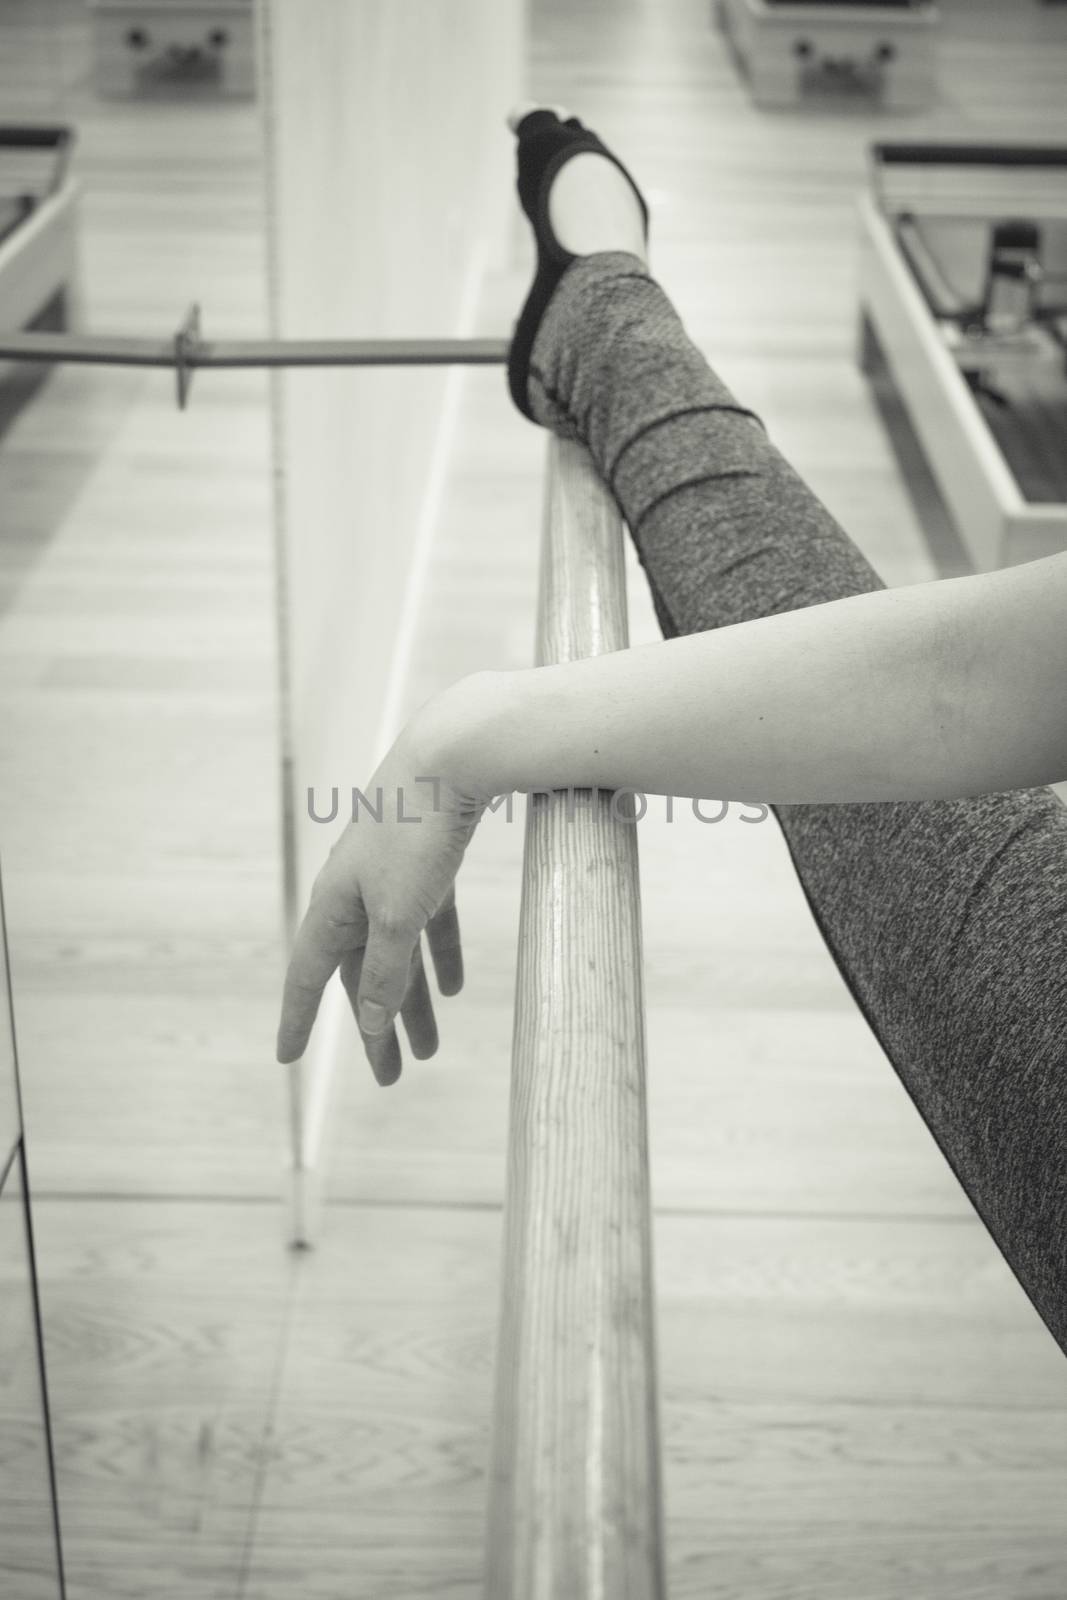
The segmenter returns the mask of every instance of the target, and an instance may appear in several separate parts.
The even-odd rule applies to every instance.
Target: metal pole
[[[509,346],[505,340],[443,338],[439,339],[284,340],[189,340],[183,361],[190,369],[235,368],[392,366],[411,365],[488,365],[505,363]],[[174,368],[176,363],[175,339],[93,335],[74,335],[46,332],[0,333],[0,359],[64,363]]]

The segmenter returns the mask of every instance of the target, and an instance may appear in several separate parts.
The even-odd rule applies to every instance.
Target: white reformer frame
[[[873,191],[863,195],[858,206],[860,227],[858,361],[869,372],[877,365],[876,346],[921,446],[939,490],[975,569],[988,570],[1040,558],[1067,548],[1067,504],[1027,501],[979,407],[963,372],[950,350],[895,237],[891,218]],[[1067,217],[1067,190],[1062,204]]]
[[[0,331],[13,333],[23,329],[61,295],[63,327],[78,325],[78,250],[77,246],[79,189],[76,179],[66,173],[56,188],[44,196],[0,244]]]

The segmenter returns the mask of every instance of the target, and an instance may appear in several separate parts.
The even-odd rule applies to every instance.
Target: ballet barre
[[[259,339],[205,340],[201,333],[200,307],[193,305],[175,335],[165,338],[73,334],[31,331],[0,332],[0,360],[173,369],[179,408],[186,407],[193,373],[198,370],[259,368],[460,365],[503,364],[507,359],[508,341],[497,339],[453,338],[393,339]]]
[[[636,831],[622,791],[532,794],[527,811],[518,949],[500,1319],[491,1453],[486,1600],[565,1596],[570,1600],[660,1600],[665,1591],[658,1436],[640,911]],[[621,519],[584,446],[552,436],[548,448],[536,643],[538,666],[626,648],[628,637]]]

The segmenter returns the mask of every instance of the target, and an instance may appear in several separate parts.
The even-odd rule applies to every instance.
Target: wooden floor
[[[71,1600],[406,1600],[479,1594],[522,826],[495,815],[481,827],[460,882],[469,988],[442,1008],[442,1052],[383,1094],[354,1055],[333,1107],[327,1225],[314,1253],[287,1253],[280,1209],[283,1081],[270,1056],[281,961],[266,384],[257,376],[200,375],[188,414],[175,412],[166,376],[69,369],[53,374],[0,439],[0,818]],[[667,1532],[673,1600],[1059,1600],[1066,1591],[1067,1366],[974,1216],[820,946],[775,827],[654,820],[641,823]],[[699,343],[891,583],[935,574],[876,409],[852,361],[854,198],[869,138],[893,131],[1066,134],[1067,10],[983,0],[944,0],[943,106],[927,119],[755,112],[698,0],[533,0],[532,94],[570,103],[625,152],[654,207],[653,263]],[[87,317],[94,328],[171,331],[197,297],[215,329],[247,333],[265,326],[256,110],[106,105],[92,96],[82,10],[59,0],[9,0],[0,13],[0,82],[7,118],[65,110],[81,128]],[[531,650],[543,437],[509,409],[500,372],[471,370],[460,380],[454,449],[408,682],[410,701],[478,666],[526,664]],[[506,334],[527,280],[525,260],[486,283],[479,332]],[[641,576],[631,561],[634,642],[657,636]]]

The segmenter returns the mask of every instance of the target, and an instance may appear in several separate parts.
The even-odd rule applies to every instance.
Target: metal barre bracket
[[[193,372],[199,369],[459,365],[503,365],[507,360],[510,342],[502,339],[440,338],[336,340],[264,339],[209,341],[202,338],[200,305],[192,305],[172,339],[26,331],[0,332],[0,360],[151,367],[174,370],[178,409],[187,407]]]
[[[200,334],[200,306],[194,303],[190,308],[185,320],[175,335],[174,350],[177,404],[180,410],[185,409],[191,383],[191,372],[197,356],[202,350],[203,346]]]

